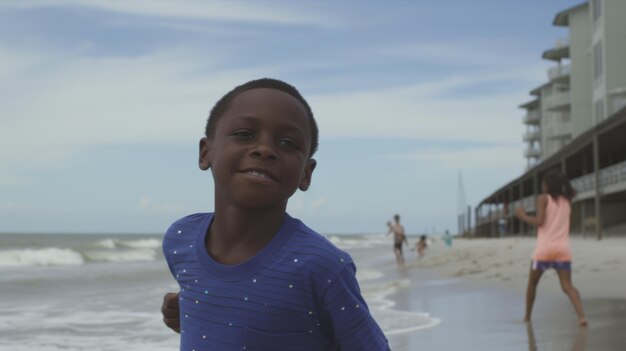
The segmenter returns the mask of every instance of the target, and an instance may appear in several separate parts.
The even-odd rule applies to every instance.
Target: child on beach
[[[562,289],[570,299],[578,316],[578,322],[580,326],[587,326],[587,321],[583,309],[578,290],[573,286],[571,279],[571,263],[572,259],[569,241],[569,236],[571,201],[576,192],[571,185],[568,178],[557,169],[552,169],[545,174],[542,184],[543,192],[537,199],[537,211],[536,216],[530,216],[521,208],[517,208],[515,215],[521,220],[537,227],[537,240],[535,250],[532,258],[526,297],[526,309],[524,321],[530,322],[537,286],[544,271],[551,268],[555,269],[558,275]]]
[[[426,235],[421,235],[419,241],[415,244],[415,248],[417,251],[418,255],[418,259],[420,259],[424,256],[426,248],[428,247],[426,240]]]
[[[190,351],[211,350],[389,350],[388,342],[369,312],[361,293],[355,275],[356,268],[350,256],[337,248],[325,238],[286,213],[287,202],[297,189],[305,191],[309,188],[316,162],[312,157],[318,146],[318,130],[311,110],[307,102],[293,86],[278,80],[266,78],[248,82],[235,88],[222,97],[211,110],[199,149],[199,168],[212,171],[215,192],[213,213],[194,214],[178,220],[167,230],[163,242],[163,251],[171,272],[180,286],[180,292],[166,294],[162,307],[165,325],[181,333],[180,350]]]

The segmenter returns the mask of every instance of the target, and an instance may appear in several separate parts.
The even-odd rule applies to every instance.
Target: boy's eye
[[[299,149],[299,148],[298,144],[294,141],[290,139],[286,138],[284,138],[279,141],[280,144],[292,149]]]
[[[240,140],[249,140],[253,138],[254,136],[252,132],[245,130],[236,130],[238,131],[234,131],[231,135]]]

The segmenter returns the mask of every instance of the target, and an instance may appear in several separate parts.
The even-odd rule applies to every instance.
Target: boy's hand
[[[524,216],[525,215],[525,211],[523,207],[517,207],[515,212],[515,216],[518,218],[520,218]]]
[[[168,293],[164,295],[163,303],[161,309],[163,317],[163,321],[165,325],[173,330],[178,333],[180,333],[180,319],[179,314],[178,293]]]

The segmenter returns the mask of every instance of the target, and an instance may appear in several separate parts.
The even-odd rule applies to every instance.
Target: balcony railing
[[[550,110],[557,111],[565,111],[570,109],[571,105],[571,100],[570,91],[555,91],[550,95],[545,98],[546,108]]]
[[[540,157],[541,153],[541,152],[538,148],[532,147],[528,147],[524,152],[525,157]]]
[[[570,75],[571,71],[571,66],[568,64],[563,64],[565,65],[560,65],[555,67],[551,67],[548,71],[548,77],[550,81],[554,80],[560,77],[565,77]]]
[[[524,117],[523,121],[527,124],[538,124],[541,118],[541,114],[539,110],[529,110],[525,116]]]
[[[525,141],[539,140],[541,136],[541,134],[539,130],[535,131],[529,131],[524,134],[523,139]]]
[[[599,174],[600,182],[600,193],[606,193],[612,187],[622,184],[622,185],[626,186],[626,161],[623,161],[614,165],[601,169]],[[591,173],[580,177],[576,178],[571,181],[572,185],[576,190],[579,195],[592,191],[595,191],[595,174]]]

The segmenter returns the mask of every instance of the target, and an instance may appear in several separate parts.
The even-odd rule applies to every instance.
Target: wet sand
[[[579,328],[574,310],[568,298],[561,291],[556,274],[552,271],[545,273],[539,286],[533,314],[533,321],[529,324],[523,322],[525,291],[530,256],[534,243],[533,239],[493,239],[489,240],[456,240],[451,250],[440,242],[433,243],[426,257],[418,261],[409,253],[406,267],[387,274],[412,281],[410,288],[400,290],[390,298],[395,301],[399,310],[427,311],[434,317],[441,319],[441,324],[435,327],[389,337],[393,350],[609,350],[626,350],[626,268],[626,239],[613,239],[600,242],[589,240],[573,240],[574,262],[573,280],[580,292],[589,324],[587,328]]]

